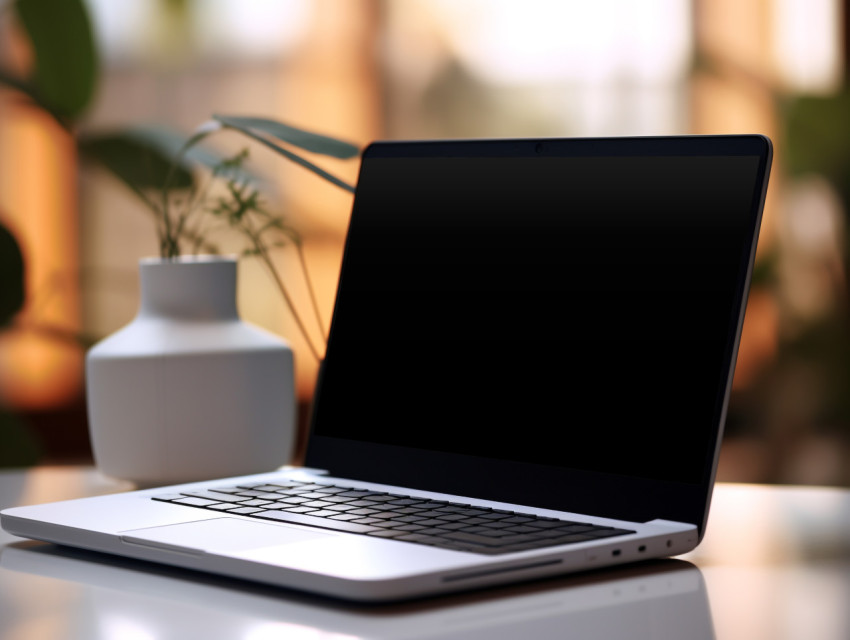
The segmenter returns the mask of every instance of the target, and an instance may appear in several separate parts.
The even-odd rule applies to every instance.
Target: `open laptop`
[[[394,142],[372,143],[363,154],[328,345],[317,387],[305,468],[12,509],[2,512],[2,526],[12,534],[357,600],[391,600],[461,590],[683,553],[696,547],[704,532],[772,155],[770,141],[760,135],[639,138]]]

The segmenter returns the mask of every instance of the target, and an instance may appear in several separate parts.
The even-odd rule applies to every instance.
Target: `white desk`
[[[0,532],[0,637],[4,640],[100,639],[143,640],[234,638],[239,640],[389,638],[511,639],[534,640],[549,638],[651,639],[850,640],[850,491],[825,488],[718,485],[707,535],[697,551],[675,560],[647,562],[623,568],[393,606],[358,606],[254,584],[27,541]],[[127,488],[104,479],[89,468],[67,467],[0,473],[0,508],[116,491]]]

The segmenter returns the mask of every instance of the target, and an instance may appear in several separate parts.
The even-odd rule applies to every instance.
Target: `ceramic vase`
[[[294,448],[296,407],[292,350],[282,339],[240,320],[236,304],[237,259],[231,257],[197,256],[172,259],[143,259],[140,263],[141,300],[139,312],[130,324],[92,347],[86,358],[87,401],[90,433],[96,466],[103,474],[149,486],[269,471],[288,463]]]

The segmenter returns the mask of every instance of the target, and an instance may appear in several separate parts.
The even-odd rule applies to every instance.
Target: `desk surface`
[[[472,639],[560,638],[651,639],[661,638],[775,640],[795,639],[846,640],[850,637],[850,491],[830,488],[784,487],[720,484],[716,489],[706,537],[697,550],[678,559],[641,563],[627,567],[399,605],[377,607],[350,605],[289,591],[24,540],[0,532],[0,638],[7,640],[93,639],[152,640],[192,638],[262,640],[274,638],[347,640],[355,638]],[[127,487],[105,479],[89,468],[66,467],[0,473],[0,508],[119,491]]]

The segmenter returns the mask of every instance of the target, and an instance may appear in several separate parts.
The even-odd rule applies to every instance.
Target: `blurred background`
[[[847,83],[848,7],[840,0],[367,0],[83,0],[93,39],[94,74],[90,97],[79,104],[71,127],[64,127],[15,89],[0,86],[0,222],[18,242],[25,266],[25,305],[0,328],[0,466],[91,461],[85,412],[83,362],[86,347],[132,320],[138,305],[137,260],[159,253],[154,222],[148,209],[114,176],[80,157],[79,139],[152,123],[187,136],[214,113],[263,116],[366,146],[372,139],[764,133],[774,139],[775,159],[719,470],[720,480],[850,485],[850,318],[848,314],[847,216],[850,208],[850,96]],[[250,147],[250,168],[266,178],[268,203],[303,235],[306,260],[324,319],[330,316],[352,197],[261,148]],[[305,417],[318,369],[266,272],[249,258],[240,265],[239,304],[242,317],[288,338],[296,351],[298,393]],[[0,78],[25,76],[37,60],[11,0],[0,1]],[[358,161],[316,161],[353,184]],[[284,275],[299,272],[295,256],[284,248],[274,255]],[[246,147],[245,139],[222,135],[212,142],[225,154]],[[223,236],[220,247],[239,252],[238,239]]]

